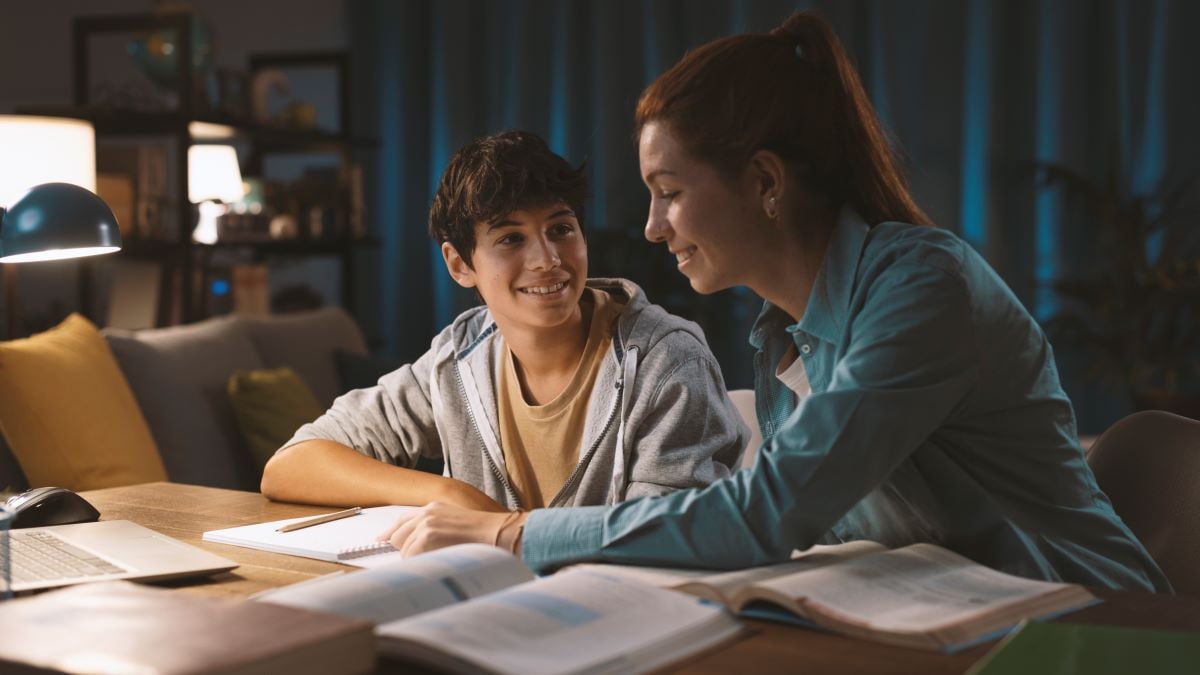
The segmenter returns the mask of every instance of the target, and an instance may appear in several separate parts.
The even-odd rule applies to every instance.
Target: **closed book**
[[[153,673],[167,675],[218,673],[237,675],[266,675],[273,672],[294,675],[349,675],[371,671],[375,664],[376,646],[371,623],[340,616],[243,600],[204,597],[120,581],[81,585],[0,604],[0,673]]]

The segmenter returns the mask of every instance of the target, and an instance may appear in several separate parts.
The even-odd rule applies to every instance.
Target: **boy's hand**
[[[469,543],[480,543],[498,546],[519,555],[520,534],[528,514],[519,512],[488,512],[466,509],[453,505],[434,502],[411,514],[403,516],[389,529],[376,538],[380,541],[388,541],[406,557],[456,544]]]
[[[489,496],[468,483],[452,478],[447,478],[436,501],[455,505],[467,509],[479,511],[508,513],[508,509],[494,500]]]

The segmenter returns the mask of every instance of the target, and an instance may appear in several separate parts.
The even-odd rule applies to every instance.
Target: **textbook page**
[[[370,620],[378,624],[411,616],[480,596],[532,580],[533,573],[511,554],[497,548],[480,544],[464,544],[434,551],[409,559],[393,559],[387,564],[347,574],[335,574],[260,593],[253,599],[274,604],[335,613],[350,617]]]
[[[734,636],[742,629],[736,620],[722,607],[682,594],[631,581],[619,580],[583,570],[572,570],[415,617],[385,624],[377,629],[382,652],[423,661],[462,672],[484,671],[515,674],[600,673],[635,673],[650,670]]]
[[[737,591],[760,582],[806,572],[837,564],[869,554],[887,550],[883,545],[876,542],[861,540],[835,545],[818,545],[796,555],[791,561],[770,565],[716,573],[702,579],[678,584],[675,589],[727,603],[734,598]]]
[[[860,540],[836,545],[816,545],[804,551],[795,551],[791,561],[731,571],[607,564],[583,564],[572,567],[621,578],[685,592],[714,601],[727,604],[736,590],[764,580],[814,569],[867,554],[887,550],[881,543]]]
[[[816,606],[848,624],[901,633],[929,632],[941,627],[967,621],[1006,605],[1016,605],[1045,594],[1071,588],[1071,585],[1020,578],[991,569],[934,545],[916,544],[904,548],[858,558],[803,574],[761,582],[757,586],[795,600],[804,599],[807,607]]]
[[[336,562],[362,567],[371,567],[403,558],[389,543],[376,541],[376,537],[393,525],[401,515],[415,511],[416,507],[392,505],[362,509],[360,514],[289,532],[277,532],[278,528],[288,524],[309,519],[313,516],[286,519],[204,532],[202,540]]]

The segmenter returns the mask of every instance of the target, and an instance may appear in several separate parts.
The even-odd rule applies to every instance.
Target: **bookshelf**
[[[20,106],[20,113],[88,120],[95,128],[98,150],[106,143],[165,146],[164,192],[159,222],[171,225],[158,231],[123,233],[125,240],[120,259],[152,261],[160,268],[156,326],[192,322],[219,312],[212,299],[213,275],[223,269],[213,262],[222,258],[257,264],[316,257],[331,257],[338,261],[340,298],[331,298],[356,316],[354,279],[355,261],[377,248],[379,241],[369,236],[361,201],[354,201],[354,160],[379,146],[374,139],[352,137],[349,132],[349,58],[345,51],[303,52],[252,55],[243,85],[259,70],[283,67],[328,67],[336,74],[337,130],[257,121],[248,111],[233,116],[209,103],[204,73],[192,71],[193,15],[186,13],[144,13],[77,17],[72,21],[73,103],[65,106]],[[188,147],[206,144],[235,145],[244,177],[265,178],[266,163],[281,155],[323,155],[337,167],[321,190],[330,225],[297,226],[288,238],[272,238],[264,227],[251,234],[223,233],[214,244],[195,242],[190,234],[198,219],[197,207],[188,200],[189,173]],[[174,89],[164,96],[172,104],[153,109],[95,98],[97,76],[103,65],[89,53],[93,42],[116,35],[144,36],[167,31],[174,40]],[[95,263],[81,264],[78,304],[84,315],[94,315]],[[296,222],[305,223],[309,206],[297,206],[297,213],[288,213]]]

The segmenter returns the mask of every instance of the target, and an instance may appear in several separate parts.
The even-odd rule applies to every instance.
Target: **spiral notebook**
[[[278,528],[294,522],[306,520],[313,516],[287,519],[204,532],[202,539],[207,541],[335,562],[361,567],[372,567],[399,558],[400,554],[388,543],[375,542],[375,538],[395,523],[401,515],[414,511],[416,507],[400,506],[382,506],[362,509],[361,514],[289,532],[277,532]]]

